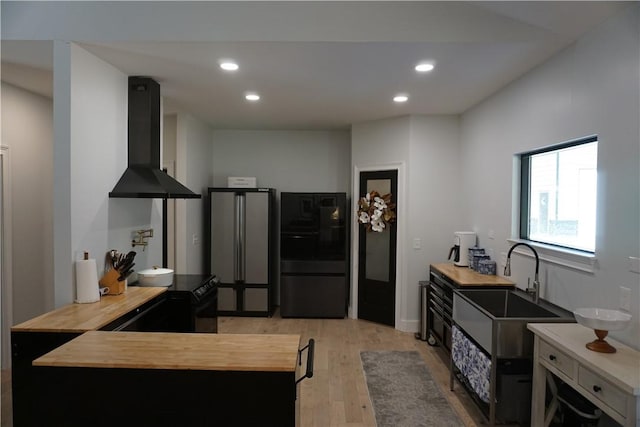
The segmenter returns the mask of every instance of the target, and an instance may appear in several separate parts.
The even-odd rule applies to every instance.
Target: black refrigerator
[[[215,274],[220,281],[218,288],[218,315],[271,316],[275,306],[273,287],[277,277],[277,262],[275,226],[277,219],[274,214],[275,190],[268,188],[209,188],[209,274]]]
[[[349,277],[347,205],[346,193],[303,193],[281,192],[280,220],[280,315],[284,317],[342,318],[346,315]]]

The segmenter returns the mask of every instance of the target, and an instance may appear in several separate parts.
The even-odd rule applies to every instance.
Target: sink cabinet
[[[516,290],[476,290],[456,290],[454,294],[453,321],[454,337],[451,354],[451,389],[453,390],[455,376],[470,389],[473,397],[476,393],[486,404],[480,406],[488,417],[490,425],[495,425],[497,419],[503,422],[510,422],[514,421],[523,426],[529,425],[530,415],[531,376],[533,352],[533,335],[527,328],[528,324],[541,322],[556,323],[576,322],[569,311],[542,300],[538,303],[532,302],[524,292]],[[515,407],[520,408],[515,411],[509,410]],[[505,389],[511,390],[505,393]]]
[[[479,274],[466,267],[459,267],[446,263],[440,263],[430,265],[429,278],[427,289],[427,332],[429,336],[429,341],[436,345],[440,345],[448,355],[451,350],[454,289],[492,289],[496,288],[509,289],[514,287],[514,283],[499,276]]]

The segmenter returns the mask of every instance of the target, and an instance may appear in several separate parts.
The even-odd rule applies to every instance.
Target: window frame
[[[597,135],[591,135],[548,146],[519,154],[520,177],[519,208],[519,215],[518,236],[522,241],[533,242],[537,244],[552,248],[556,248],[563,251],[569,251],[575,253],[581,253],[590,257],[595,255],[595,247],[593,251],[538,240],[534,240],[529,237],[529,218],[531,203],[530,180],[530,169],[532,156],[539,154],[552,152],[572,147],[599,141]]]

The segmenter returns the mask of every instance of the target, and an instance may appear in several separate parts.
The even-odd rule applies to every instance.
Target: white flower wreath
[[[385,230],[387,225],[395,221],[396,216],[394,210],[396,204],[391,202],[391,193],[382,196],[376,191],[371,191],[363,197],[359,199],[358,219],[359,223],[366,224],[367,231],[381,232]]]

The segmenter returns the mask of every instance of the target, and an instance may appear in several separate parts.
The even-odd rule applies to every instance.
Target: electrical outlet
[[[419,238],[414,238],[413,241],[413,249],[417,249],[415,250],[421,249],[421,239]]]
[[[631,272],[640,273],[640,258],[638,257],[634,257],[630,256],[629,259],[629,269]]]
[[[630,311],[631,295],[631,289],[623,286],[620,286],[620,305],[619,303],[620,309],[627,311]]]
[[[194,245],[198,245],[199,243],[199,238],[197,234],[195,232],[192,236],[192,244]]]
[[[495,233],[493,229],[489,230],[488,231],[488,238],[493,240],[494,238],[495,240]]]

